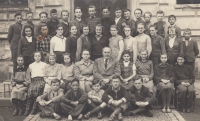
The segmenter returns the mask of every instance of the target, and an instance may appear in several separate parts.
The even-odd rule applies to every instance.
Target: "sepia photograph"
[[[199,51],[200,47],[200,0],[0,0],[0,121],[200,121],[200,55]]]

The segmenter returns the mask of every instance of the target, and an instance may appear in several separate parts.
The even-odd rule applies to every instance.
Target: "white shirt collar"
[[[28,42],[32,42],[32,36],[30,37],[26,36],[26,38]]]

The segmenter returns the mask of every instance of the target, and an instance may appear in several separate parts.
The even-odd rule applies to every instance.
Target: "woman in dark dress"
[[[173,66],[167,63],[167,58],[168,60],[167,54],[162,54],[160,57],[161,63],[156,65],[154,68],[154,82],[156,86],[157,84],[157,96],[161,97],[163,106],[162,111],[164,114],[165,112],[170,113],[171,111],[172,110],[168,107],[170,107],[170,103],[174,87],[173,85],[174,79]]]

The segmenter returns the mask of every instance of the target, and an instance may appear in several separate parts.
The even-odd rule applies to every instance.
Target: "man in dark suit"
[[[111,49],[109,47],[105,47],[104,49],[103,47],[103,53],[102,51],[103,57],[101,58],[99,58],[95,60],[93,72],[95,78],[99,79],[101,82],[102,88],[104,89],[108,89],[106,88],[110,85],[110,81],[111,81],[113,76],[120,76],[121,73],[120,66],[116,60],[112,58],[111,57]]]
[[[198,46],[196,41],[191,38],[191,31],[188,27],[184,32],[183,47],[185,49],[183,49],[185,57],[185,63],[186,65],[190,65],[194,71],[195,65],[195,60],[196,56],[200,53],[199,52]]]
[[[125,20],[126,19],[122,18],[122,10],[120,8],[116,8],[115,11],[115,21],[114,19],[115,25],[116,25],[118,30],[118,34],[122,36],[123,34],[123,27],[125,27],[121,24],[125,22]]]

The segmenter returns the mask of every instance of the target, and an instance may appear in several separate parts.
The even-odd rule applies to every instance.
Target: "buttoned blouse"
[[[87,64],[83,61],[85,60],[81,60],[81,61],[75,63],[74,70],[75,74],[76,75],[74,76],[80,80],[84,80],[88,77],[93,76],[93,72],[94,62],[90,60],[89,61]]]
[[[61,38],[57,36],[56,36],[52,37],[52,38],[50,42],[55,44],[54,48],[54,52],[55,51],[65,52],[66,48],[65,45],[66,47],[66,38],[65,37]]]
[[[55,63],[54,65],[47,64],[44,69],[44,77],[48,78],[49,77],[54,77],[60,80],[61,78],[61,73],[60,64]]]
[[[61,64],[61,78],[67,80],[69,80],[73,78],[74,76],[74,65],[72,62],[72,64],[68,66]]]

